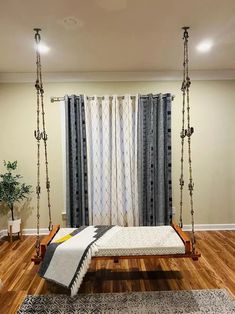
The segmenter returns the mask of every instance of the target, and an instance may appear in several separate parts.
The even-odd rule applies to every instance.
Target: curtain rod
[[[50,99],[51,103],[57,102],[60,101],[64,101],[65,99],[65,97],[51,97]],[[175,95],[172,95],[172,101],[174,101]],[[90,96],[92,97],[86,97],[89,99],[94,99],[94,97]],[[122,97],[123,99],[123,96],[119,96],[117,97]],[[131,98],[134,97],[136,96],[131,96]],[[102,97],[103,99],[105,98],[103,97]],[[110,97],[112,97],[111,95]]]

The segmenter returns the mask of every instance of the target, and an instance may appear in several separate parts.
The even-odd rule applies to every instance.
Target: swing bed
[[[105,247],[105,243],[101,244],[100,249],[101,253],[97,252],[91,259],[97,260],[112,259],[116,262],[120,259],[166,258],[191,258],[196,261],[201,255],[196,249],[196,243],[194,229],[194,216],[193,193],[194,186],[193,182],[192,173],[191,142],[191,137],[194,131],[190,124],[190,114],[189,91],[191,82],[189,76],[188,63],[188,31],[189,27],[183,27],[184,52],[183,71],[183,80],[181,89],[183,98],[182,113],[182,128],[180,136],[181,140],[181,162],[180,189],[180,216],[178,225],[174,223],[170,226],[148,227],[120,227],[119,234],[128,229],[138,233],[138,229],[145,228],[141,235],[146,244],[148,239],[144,239],[145,235],[152,230],[154,235],[160,232],[166,227],[178,244],[180,243],[178,250],[168,243],[166,248],[163,243],[160,251],[154,252],[154,248],[150,245],[146,251],[142,244],[138,248],[138,244],[132,249],[130,242],[120,248],[118,254],[114,253],[118,249],[110,246],[110,237],[107,242],[107,247]],[[36,264],[40,264],[45,257],[47,250],[51,244],[56,243],[61,236],[68,235],[76,229],[69,228],[60,228],[60,225],[52,225],[50,197],[50,186],[48,166],[47,141],[47,136],[45,122],[44,97],[44,92],[42,79],[41,62],[40,52],[38,48],[41,39],[40,34],[41,29],[35,29],[36,55],[36,74],[37,76],[35,85],[37,97],[37,130],[34,132],[37,143],[37,184],[36,188],[37,202],[37,223],[36,254],[31,260]],[[40,143],[42,139],[44,145],[46,176],[46,183],[49,218],[49,234],[40,240],[39,226],[40,214],[40,194],[41,190],[40,183]],[[183,226],[183,221],[182,217],[183,209],[184,169],[184,148],[186,138],[188,145],[188,158],[189,180],[188,186],[190,203],[191,222],[192,228],[190,235],[182,230]],[[42,117],[42,132],[40,132],[40,110]],[[112,237],[117,238],[118,232]],[[102,255],[105,250],[106,248],[106,253]]]

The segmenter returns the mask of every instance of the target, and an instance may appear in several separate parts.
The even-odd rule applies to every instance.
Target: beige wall
[[[235,81],[195,81],[191,87],[192,125],[196,128],[192,139],[193,143],[193,168],[195,187],[195,213],[196,223],[203,224],[235,223],[235,97]],[[181,126],[181,103],[180,82],[103,82],[95,83],[81,83],[45,84],[45,98],[47,117],[50,173],[52,189],[53,219],[54,223],[62,223],[61,213],[64,209],[64,190],[62,157],[61,124],[60,107],[58,103],[51,104],[49,100],[50,96],[63,96],[64,94],[83,93],[90,95],[137,93],[147,93],[170,92],[176,96],[172,107],[173,163],[173,203],[177,210],[179,209],[179,190],[180,144],[179,135]],[[35,97],[34,84],[0,84],[0,160],[18,160],[19,164],[18,170],[23,176],[26,183],[35,186],[36,176],[36,145],[33,133],[36,122]],[[35,197],[33,193],[31,201],[22,208],[22,215],[25,228],[36,228]],[[46,193],[42,195],[41,212],[41,227],[47,227]],[[6,228],[6,217],[0,215],[0,229]],[[185,221],[187,225],[190,221],[189,209],[186,205]],[[4,170],[1,162],[0,171]]]

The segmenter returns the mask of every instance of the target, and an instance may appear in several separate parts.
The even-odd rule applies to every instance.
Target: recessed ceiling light
[[[50,48],[44,44],[43,43],[39,43],[37,49],[38,47],[38,51],[43,54],[49,52]]]
[[[209,52],[211,49],[213,45],[213,41],[208,39],[209,40],[205,40],[199,43],[197,47],[197,50],[200,52]]]

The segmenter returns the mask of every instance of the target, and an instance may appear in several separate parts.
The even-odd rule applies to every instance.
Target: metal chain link
[[[49,230],[51,230],[52,226],[51,212],[50,193],[50,186],[48,164],[47,141],[48,137],[46,133],[45,119],[44,98],[44,94],[42,78],[41,61],[39,46],[41,39],[39,32],[42,30],[36,27],[34,30],[35,31],[36,53],[36,81],[35,85],[37,97],[37,128],[34,132],[34,135],[37,141],[37,184],[36,188],[37,200],[37,230],[36,249],[36,253],[38,258],[40,254],[40,236],[39,232],[40,224],[40,195],[41,191],[40,180],[40,142],[42,138],[44,145],[45,160],[46,176],[46,181],[47,197],[49,217]],[[44,131],[40,132],[40,108],[41,106],[42,124],[43,130]]]
[[[49,170],[48,159],[47,142],[48,136],[46,132],[45,116],[44,99],[44,93],[42,77],[42,73],[41,58],[39,53],[39,78],[40,92],[41,108],[42,120],[42,124],[43,130],[41,134],[41,138],[43,139],[44,147],[45,162],[46,176],[46,180],[47,200],[48,207],[49,221],[49,225],[48,227],[50,231],[52,228],[51,206],[50,197],[50,189]]]
[[[185,59],[186,51],[186,43],[184,40],[184,52],[183,71],[183,80],[181,88],[182,93],[183,97],[182,114],[182,127],[180,135],[181,139],[181,172],[179,181],[180,183],[180,216],[179,225],[182,229],[183,227],[183,216],[182,218],[183,210],[183,199],[184,179],[184,148],[185,128],[185,112],[186,92],[185,88],[186,82],[186,66],[185,68],[186,63]]]
[[[189,27],[183,27],[184,32],[183,36],[184,44],[184,57],[183,68],[184,66],[183,75],[183,80],[181,89],[183,94],[183,98],[182,121],[182,130],[180,135],[181,137],[181,165],[180,188],[180,221],[179,223],[180,227],[183,227],[182,213],[183,209],[183,193],[184,179],[183,175],[184,171],[184,139],[187,135],[188,139],[188,158],[189,176],[189,180],[188,187],[190,199],[190,207],[192,230],[192,252],[195,253],[195,246],[196,244],[194,228],[194,213],[193,192],[194,186],[192,174],[192,164],[191,141],[191,137],[194,132],[194,128],[190,126],[190,88],[191,82],[189,76],[189,71],[188,64],[189,66],[188,49],[188,40],[189,36],[188,31]],[[187,105],[187,129],[185,129],[185,105]]]
[[[40,94],[39,73],[39,54],[38,45],[40,41],[40,35],[39,33],[40,29],[34,29],[35,33],[36,32],[35,36],[36,48],[36,83],[35,83],[37,102],[37,120],[36,124],[37,128],[34,132],[34,135],[37,141],[37,184],[36,188],[37,200],[37,228],[36,249],[36,254],[38,258],[40,254],[40,237],[39,233],[40,223],[40,194],[41,190],[40,183],[40,142],[41,138],[40,127]]]

